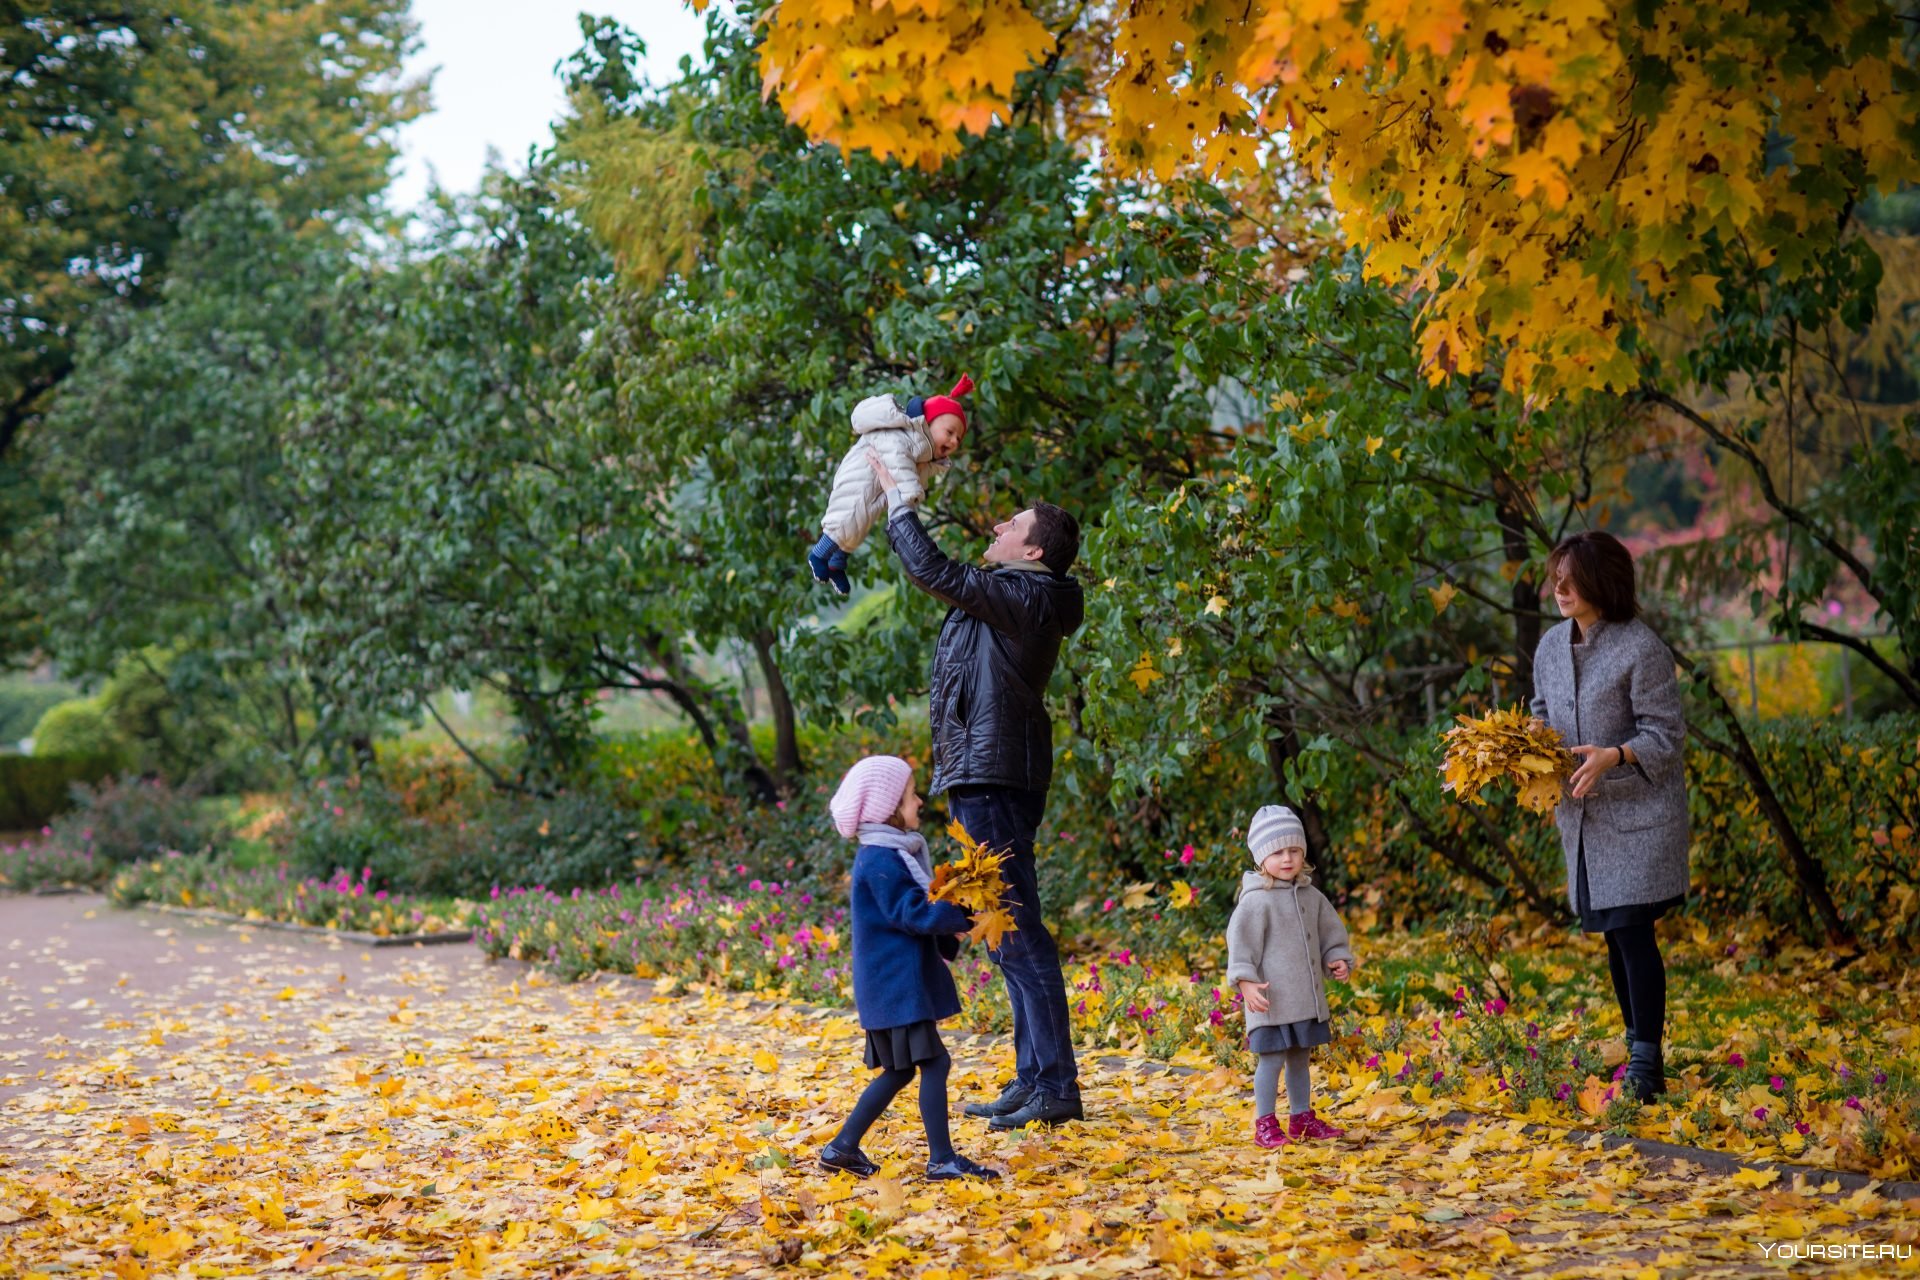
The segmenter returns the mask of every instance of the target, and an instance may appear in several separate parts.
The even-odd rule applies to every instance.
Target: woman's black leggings
[[[1606,931],[1610,972],[1625,1023],[1634,1040],[1658,1044],[1663,1041],[1666,1006],[1666,972],[1657,942],[1654,924],[1650,922]]]
[[[955,1155],[950,1136],[947,1094],[947,1084],[951,1063],[951,1056],[943,1051],[940,1057],[918,1063],[920,1079],[919,1103],[922,1121],[927,1135],[930,1162],[949,1160]],[[914,1079],[914,1070],[882,1070],[865,1089],[833,1143],[838,1150],[847,1151],[857,1148],[861,1140],[894,1099]]]

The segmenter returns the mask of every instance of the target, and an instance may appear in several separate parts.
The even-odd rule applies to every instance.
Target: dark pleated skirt
[[[1576,906],[1583,933],[1604,933],[1611,930],[1653,923],[1686,900],[1684,894],[1660,902],[1647,904],[1627,904],[1600,910],[1592,909],[1583,837],[1577,853]]]
[[[1317,1020],[1303,1020],[1284,1025],[1255,1027],[1249,1031],[1248,1048],[1256,1054],[1276,1053],[1295,1048],[1308,1048],[1329,1044],[1332,1038],[1329,1022]]]
[[[867,1068],[893,1071],[914,1069],[917,1063],[938,1059],[946,1053],[935,1022],[925,1020],[901,1026],[867,1031],[865,1061]]]

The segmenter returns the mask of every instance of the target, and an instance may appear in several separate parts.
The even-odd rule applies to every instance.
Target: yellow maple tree
[[[1809,272],[1843,232],[1844,214],[1864,193],[1920,178],[1920,102],[1905,28],[1887,0],[1760,6],[1724,1],[1575,0],[1547,6],[1532,0],[1246,0],[1134,0],[1116,7],[1023,0],[781,0],[768,11],[761,63],[766,90],[812,138],[929,167],[958,152],[959,134],[1010,117],[1020,72],[1066,58],[1087,75],[1091,105],[1072,114],[1111,169],[1166,179],[1195,172],[1257,190],[1265,177],[1299,169],[1328,188],[1348,240],[1365,247],[1370,275],[1421,291],[1420,354],[1432,380],[1483,369],[1496,357],[1506,386],[1535,397],[1637,384],[1634,338],[1655,314],[1697,319],[1718,303],[1728,261],[1782,283]]]

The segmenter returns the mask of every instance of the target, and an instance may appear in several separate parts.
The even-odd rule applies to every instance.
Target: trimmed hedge
[[[0,755],[0,831],[19,831],[36,829],[74,804],[72,789],[75,784],[92,784],[107,776],[117,765],[111,756]]]

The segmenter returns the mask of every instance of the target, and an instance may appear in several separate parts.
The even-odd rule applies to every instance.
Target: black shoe
[[[850,1152],[842,1152],[830,1143],[820,1152],[820,1164],[825,1170],[847,1172],[863,1180],[878,1173],[878,1167],[856,1147]]]
[[[925,1174],[929,1181],[972,1179],[996,1181],[1003,1176],[999,1171],[978,1164],[957,1153],[944,1161],[929,1161]]]
[[[964,1114],[979,1118],[991,1118],[1008,1114],[1023,1107],[1030,1098],[1030,1090],[1016,1079],[1008,1084],[997,1098],[989,1102],[976,1102],[966,1104],[963,1109]]]
[[[1656,1101],[1665,1091],[1664,1065],[1661,1044],[1653,1042],[1634,1041],[1631,1046],[1625,1084],[1642,1105]]]
[[[1050,1126],[1085,1119],[1079,1098],[1056,1098],[1036,1090],[1019,1109],[990,1118],[990,1127],[996,1130],[1012,1130],[1035,1124]]]

